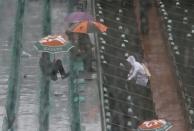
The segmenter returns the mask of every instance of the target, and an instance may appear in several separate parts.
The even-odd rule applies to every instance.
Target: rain
[[[194,38],[194,20],[193,16],[194,10],[194,2],[189,0],[87,0],[3,0],[0,3],[0,54],[0,130],[5,131],[144,131],[148,130],[153,131],[190,131],[194,130],[194,104],[193,93],[194,83],[193,79],[194,69],[194,48],[193,44]]]

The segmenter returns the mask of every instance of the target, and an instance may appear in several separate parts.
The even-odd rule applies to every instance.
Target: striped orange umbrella
[[[50,35],[48,36],[47,36],[43,38],[38,42],[34,43],[34,47],[38,50],[42,52],[47,52],[51,53],[55,54],[53,53],[64,52],[68,52],[71,48],[75,47],[66,39],[68,38],[63,35]]]
[[[167,131],[171,128],[172,128],[173,125],[169,122],[163,119],[153,119],[155,120],[146,121],[139,125],[138,127],[138,131]]]
[[[81,33],[86,33],[101,32],[106,32],[108,28],[107,26],[99,22],[95,21],[84,21],[77,23],[71,26],[73,27],[70,27],[70,31],[72,32]]]

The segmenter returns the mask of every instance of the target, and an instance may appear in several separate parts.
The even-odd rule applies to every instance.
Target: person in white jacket
[[[138,75],[144,75],[145,77],[146,73],[144,69],[143,65],[135,60],[134,56],[129,56],[127,59],[127,60],[130,64],[131,65],[131,69],[128,75],[128,80],[131,80],[132,79]]]

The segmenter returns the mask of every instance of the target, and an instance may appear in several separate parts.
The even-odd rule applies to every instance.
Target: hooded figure
[[[128,80],[130,80],[137,76],[137,75],[141,75],[146,76],[146,73],[144,69],[143,65],[135,60],[134,56],[129,56],[127,59],[127,60],[130,64],[131,65],[131,69],[128,75]]]

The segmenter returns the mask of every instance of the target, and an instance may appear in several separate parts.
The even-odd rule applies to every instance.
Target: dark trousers
[[[59,72],[61,76],[65,76],[66,74],[66,73],[63,67],[62,62],[62,61],[58,59],[58,60],[55,61],[52,65],[51,78],[53,80],[57,80],[57,73]]]

